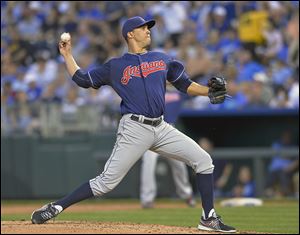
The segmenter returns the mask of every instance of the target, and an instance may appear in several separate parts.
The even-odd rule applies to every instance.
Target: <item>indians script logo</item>
[[[164,61],[162,60],[159,61],[147,62],[142,63],[140,66],[128,66],[124,69],[123,74],[123,78],[122,76],[121,82],[123,85],[127,85],[132,76],[138,77],[142,77],[140,72],[142,71],[142,74],[145,79],[149,74],[166,69],[166,65]]]

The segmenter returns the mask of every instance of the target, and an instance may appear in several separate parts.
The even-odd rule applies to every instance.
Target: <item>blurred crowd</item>
[[[29,128],[31,130],[38,126],[39,107],[49,104],[59,104],[61,114],[75,113],[79,107],[93,105],[99,113],[105,113],[108,121],[117,111],[121,99],[107,86],[98,90],[78,88],[71,80],[66,71],[63,60],[58,51],[57,44],[61,33],[68,32],[72,35],[73,53],[74,57],[81,68],[88,70],[100,65],[111,58],[121,56],[127,49],[121,34],[121,26],[127,18],[138,15],[146,19],[156,19],[156,26],[151,30],[152,40],[151,50],[163,51],[184,63],[188,74],[196,82],[206,84],[208,78],[215,75],[221,75],[226,78],[228,91],[234,98],[212,108],[218,109],[239,109],[255,107],[282,108],[292,108],[299,109],[299,1],[293,1],[149,1],[99,1],[95,2],[83,1],[72,2],[62,1],[1,1],[1,132],[5,126],[7,132],[16,129]],[[194,109],[204,109],[212,107],[207,97],[199,97],[187,100],[185,106]]]
[[[265,172],[263,172],[264,178],[259,180],[263,182],[263,192],[258,192],[258,191],[254,177],[254,167],[241,158],[240,162],[233,159],[213,158],[214,170],[214,194],[216,198],[229,197],[256,197],[259,193],[263,194],[261,196],[268,198],[280,198],[287,197],[299,199],[299,155],[290,156],[286,156],[281,153],[281,150],[298,146],[293,139],[292,130],[286,129],[280,134],[279,138],[272,141],[271,148],[275,153],[272,157],[263,163]],[[198,143],[203,149],[209,153],[211,153],[215,148],[214,143],[210,138],[202,137],[198,139]]]

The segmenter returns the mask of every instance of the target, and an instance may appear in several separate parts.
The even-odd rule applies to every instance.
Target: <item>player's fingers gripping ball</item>
[[[62,33],[60,38],[62,42],[67,43],[69,40],[70,42],[71,37],[69,33],[64,32],[63,35]]]
[[[60,48],[63,48],[67,46],[67,44],[70,44],[71,40],[71,35],[69,33],[63,32],[65,33],[62,33],[60,37],[60,41],[59,44]]]
[[[208,96],[210,98],[210,102],[213,104],[216,104],[223,103],[225,99],[227,93],[226,88],[226,82],[225,78],[221,77],[216,77],[216,76],[209,79],[208,82],[209,91]]]

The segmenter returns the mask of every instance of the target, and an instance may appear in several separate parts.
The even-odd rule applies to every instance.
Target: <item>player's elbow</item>
[[[183,79],[178,79],[178,80],[172,83],[178,90],[184,93],[187,93],[188,88],[189,88],[192,83],[192,81],[190,79],[186,78],[181,78]]]
[[[82,69],[78,69],[72,77],[72,80],[79,86],[83,88],[87,88],[92,87],[91,80],[89,77],[88,73],[85,73]]]

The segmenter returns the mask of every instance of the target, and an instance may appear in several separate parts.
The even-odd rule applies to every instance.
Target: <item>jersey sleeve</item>
[[[181,77],[185,71],[185,69],[182,63],[180,63],[180,62],[170,58],[168,62],[167,63],[167,70],[168,68],[167,75],[167,80],[171,83],[175,82],[176,81],[181,78]]]
[[[189,78],[182,63],[181,63],[178,61],[174,60],[170,60],[168,63],[167,80],[172,84],[179,90],[185,93],[186,93],[188,88],[191,84],[192,82]]]
[[[110,61],[107,62],[101,66],[96,68],[89,71],[88,70],[88,75],[90,80],[93,87],[97,89],[104,85],[111,85],[110,78],[111,69],[110,68]]]

